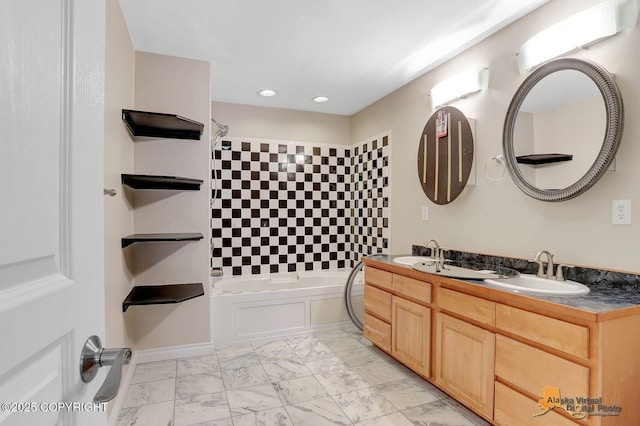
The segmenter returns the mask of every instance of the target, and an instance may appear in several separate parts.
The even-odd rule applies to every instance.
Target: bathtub
[[[337,270],[310,271],[295,273],[243,276],[228,278],[212,278],[210,295],[211,319],[211,336],[213,344],[217,348],[259,340],[303,334],[321,330],[336,329],[350,323],[345,307],[344,294],[345,285],[350,272],[349,268]],[[352,294],[353,303],[357,312],[363,312],[363,281],[361,272],[353,285]]]

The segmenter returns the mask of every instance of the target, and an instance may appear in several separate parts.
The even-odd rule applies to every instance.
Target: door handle
[[[103,403],[111,400],[117,395],[121,381],[122,367],[130,362],[132,354],[131,348],[120,348],[104,349],[98,336],[93,335],[87,339],[84,346],[81,354],[80,365],[81,378],[83,382],[88,383],[94,379],[100,367],[105,366],[111,366],[111,367],[103,384],[95,395],[93,402],[98,403]]]

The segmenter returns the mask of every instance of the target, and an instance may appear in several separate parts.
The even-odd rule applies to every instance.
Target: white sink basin
[[[486,283],[516,291],[531,293],[553,295],[581,295],[589,293],[590,289],[586,286],[577,282],[568,280],[566,281],[559,281],[551,279],[541,278],[534,275],[522,274],[517,277],[496,280],[494,279],[488,279],[484,280]]]
[[[436,260],[430,257],[420,256],[400,256],[402,257],[397,257],[393,259],[393,262],[398,263],[404,265],[413,265],[417,263],[434,261]]]

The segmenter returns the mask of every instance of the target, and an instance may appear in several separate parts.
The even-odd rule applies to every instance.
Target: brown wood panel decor
[[[418,159],[418,174],[423,191],[428,198],[435,203],[441,205],[450,203],[458,197],[464,188],[468,180],[473,162],[474,143],[470,124],[462,112],[453,107],[448,106],[439,109],[430,117],[425,126],[419,142]]]

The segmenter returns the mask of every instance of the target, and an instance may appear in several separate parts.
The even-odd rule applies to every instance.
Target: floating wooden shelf
[[[131,134],[135,136],[155,137],[168,138],[199,140],[204,130],[204,124],[173,114],[151,112],[123,109],[122,112],[122,118]]]
[[[148,234],[132,234],[121,239],[122,248],[128,247],[130,245],[136,243],[172,242],[189,241],[197,241],[203,239],[203,235],[200,233],[150,233]]]
[[[560,162],[570,161],[573,159],[573,155],[567,154],[551,153],[553,154],[534,154],[515,157],[518,164],[538,165],[547,164],[551,163]]]
[[[121,174],[122,183],[134,189],[168,190],[199,190],[204,180],[172,176],[139,175],[133,174]]]
[[[122,304],[123,312],[126,312],[129,306],[159,304],[167,304],[178,303],[204,295],[202,283],[188,283],[186,284],[172,284],[162,285],[134,286]]]

